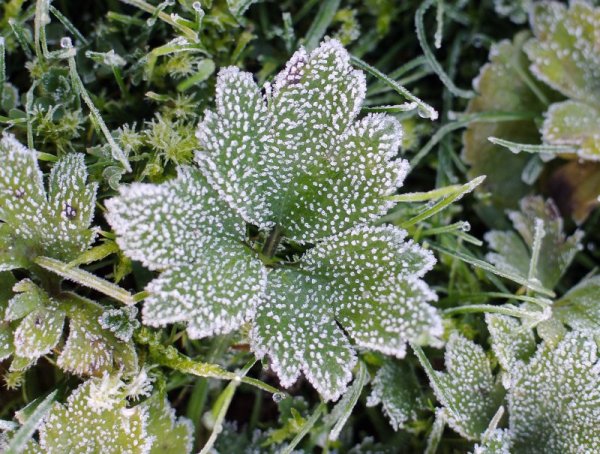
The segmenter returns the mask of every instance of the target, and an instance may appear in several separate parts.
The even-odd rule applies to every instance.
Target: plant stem
[[[281,451],[281,454],[291,454],[294,449],[312,428],[319,418],[325,409],[327,405],[323,402],[321,402],[315,411],[302,427],[298,434],[294,438],[286,448]]]

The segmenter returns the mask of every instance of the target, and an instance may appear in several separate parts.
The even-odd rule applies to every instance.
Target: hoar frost
[[[295,53],[282,72],[261,92],[252,75],[233,67],[222,69],[217,79],[216,110],[207,112],[196,133],[202,148],[195,154],[198,168],[180,168],[178,178],[159,185],[137,184],[121,188],[120,196],[107,202],[109,222],[117,234],[117,242],[128,256],[161,273],[146,289],[149,293],[142,312],[144,323],[156,326],[185,321],[190,338],[227,333],[251,321],[251,346],[260,358],[266,354],[284,386],[290,386],[303,373],[325,399],[337,399],[350,381],[356,358],[355,345],[400,357],[404,356],[407,342],[442,335],[441,319],[429,303],[437,298],[421,278],[434,264],[433,254],[405,239],[406,233],[394,227],[366,227],[367,223],[385,213],[393,204],[386,197],[396,192],[407,172],[408,162],[395,158],[401,137],[401,127],[394,118],[377,113],[357,120],[366,92],[365,75],[351,67],[349,55],[337,40],[327,40],[311,53],[302,49]],[[256,225],[263,233],[276,227],[286,240],[314,246],[292,266],[281,264],[268,272],[247,240],[245,222]]]

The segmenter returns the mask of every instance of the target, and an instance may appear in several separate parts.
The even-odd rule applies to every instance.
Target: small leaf
[[[5,201],[0,207],[0,218],[6,225],[0,244],[20,240],[30,249],[29,254],[42,254],[62,260],[72,260],[88,247],[94,239],[96,234],[95,230],[89,229],[95,205],[96,184],[86,185],[87,173],[82,154],[67,154],[55,164],[50,174],[48,195],[44,188],[42,175],[38,166],[36,152],[25,148],[11,135],[5,133],[0,142],[0,155],[4,164],[0,169],[0,196]],[[16,263],[21,264],[22,258]]]
[[[114,334],[116,338],[124,342],[128,342],[132,338],[134,330],[138,328],[140,324],[136,318],[138,311],[135,306],[129,306],[119,309],[110,309],[103,312],[98,321],[101,327],[106,330],[110,331]]]
[[[108,212],[107,218],[118,236],[117,242],[127,255],[154,270],[164,270],[162,274],[147,286],[150,295],[143,305],[143,323],[153,326],[163,326],[168,323],[187,322],[189,335],[194,338],[229,332],[238,328],[254,314],[265,284],[266,271],[259,260],[251,255],[249,248],[244,245],[245,225],[224,202],[220,201],[199,172],[191,168],[181,168],[177,178],[161,185],[135,184],[121,189],[121,195],[107,202]]]
[[[62,335],[65,317],[65,313],[55,308],[39,308],[28,314],[21,322],[14,332],[14,343],[16,355],[31,359],[36,359],[50,352],[58,343]]]
[[[591,335],[600,335],[600,276],[595,276],[583,280],[576,286],[572,288],[561,298],[553,304],[553,313],[556,318],[570,327],[574,330],[581,331]]]
[[[403,428],[406,422],[413,420],[416,416],[416,410],[423,405],[423,397],[419,387],[419,382],[414,372],[407,363],[390,360],[386,360],[372,381],[372,391],[367,400],[367,406],[370,407],[382,404],[383,411],[388,418],[392,427],[397,431]]]
[[[335,400],[344,392],[356,360],[355,353],[341,327],[358,346],[401,357],[405,355],[407,340],[417,341],[441,335],[442,329],[440,320],[434,308],[426,302],[435,300],[435,295],[420,278],[433,266],[434,259],[431,253],[404,239],[406,233],[394,227],[359,227],[324,241],[308,251],[294,269],[278,269],[270,272],[265,304],[260,305],[251,334],[252,345],[259,358],[267,354],[272,358],[272,366],[285,388],[293,384],[302,372],[326,400]]]
[[[600,10],[585,2],[572,2],[569,7],[558,2],[537,2],[533,8],[530,18],[535,37],[529,41],[524,49],[532,62],[531,69],[535,76],[567,97],[580,101],[600,104],[600,58],[597,51],[598,36],[597,31],[600,27]]]
[[[176,418],[175,412],[170,406],[166,398],[156,394],[145,401],[141,406],[147,410],[148,416],[146,431],[148,437],[154,438],[149,454],[179,454],[192,452],[194,428],[190,420],[183,418]]]
[[[474,448],[473,454],[511,454],[512,441],[510,431],[505,429],[496,429],[489,434],[481,444],[476,444]]]
[[[568,238],[564,232],[563,221],[553,201],[548,199],[545,203],[541,197],[531,196],[520,200],[520,211],[510,211],[509,216],[515,229],[520,235],[520,240],[514,233],[493,231],[486,234],[486,239],[490,245],[497,252],[488,254],[487,259],[500,268],[511,271],[527,279],[529,273],[530,257],[534,243],[536,219],[541,219],[543,223],[544,235],[542,239],[535,275],[546,289],[553,289],[570,264],[580,247],[580,243],[583,233],[578,231]]]
[[[216,112],[207,111],[196,133],[203,148],[196,155],[196,160],[209,182],[230,205],[248,222],[267,230],[278,224],[287,238],[303,243],[310,242],[339,233],[357,224],[362,224],[385,213],[394,203],[385,197],[393,194],[408,172],[405,160],[394,160],[401,138],[400,125],[393,117],[379,114],[369,115],[355,122],[365,96],[365,78],[362,72],[352,69],[349,55],[337,40],[327,40],[311,53],[303,49],[296,52],[271,85],[265,87],[267,95],[262,95],[251,74],[232,67],[221,70],[218,77],[216,95]]]
[[[447,410],[448,424],[463,437],[472,440],[477,440],[486,429],[500,404],[503,397],[502,389],[497,384],[492,373],[490,364],[482,348],[455,332],[451,336],[447,344],[445,356],[446,372],[435,371],[436,380],[432,380],[432,386],[437,397]]]
[[[513,372],[513,381],[509,396],[510,431],[514,446],[514,452],[531,454],[557,452],[597,452],[600,448],[600,377],[597,365],[598,359],[597,346],[594,340],[580,333],[573,332],[566,335],[555,349],[543,343],[538,349],[537,353],[529,363],[519,363]]]
[[[582,102],[569,100],[552,104],[546,113],[546,117],[543,125],[542,132],[544,142],[554,145],[574,145],[578,150],[578,156],[583,159],[600,161],[600,110],[592,105]]]
[[[14,292],[18,292],[15,296],[8,301],[8,305],[5,312],[5,320],[9,321],[18,320],[26,316],[33,311],[38,308],[48,305],[50,302],[48,295],[39,287],[29,279],[23,279],[14,285],[12,288]]]
[[[100,452],[108,454],[133,453],[148,453],[154,440],[147,434],[148,418],[148,410],[141,406],[127,408],[127,403],[120,389],[120,381],[107,383],[107,376],[102,379],[91,379],[85,382],[70,395],[65,405],[55,403],[40,430],[40,444],[43,450],[50,454],[61,454],[69,452]]]

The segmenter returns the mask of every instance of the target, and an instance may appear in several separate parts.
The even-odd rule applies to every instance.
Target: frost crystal
[[[106,217],[118,236],[117,242],[130,257],[141,262],[152,270],[163,270],[162,274],[147,286],[150,296],[145,302],[143,310],[143,322],[152,326],[163,326],[168,323],[187,322],[189,334],[193,339],[228,332],[239,327],[253,315],[264,287],[266,272],[259,260],[253,257],[244,243],[245,225],[226,204],[220,200],[197,170],[182,167],[177,178],[159,186],[147,184],[135,184],[121,189],[121,195],[107,202],[109,213]]]
[[[347,52],[338,41],[328,40],[310,54],[303,49],[297,51],[263,96],[250,73],[245,73],[234,67],[223,69],[218,76],[216,97],[217,105],[216,112],[207,112],[196,133],[203,149],[196,154],[196,160],[210,183],[219,193],[248,222],[267,230],[276,224],[282,228],[286,237],[301,242],[309,242],[335,234],[385,213],[393,204],[384,197],[392,194],[402,182],[407,171],[407,163],[403,160],[392,161],[397,151],[401,137],[400,125],[394,118],[384,115],[370,115],[356,122],[365,94],[365,79],[362,72],[352,69]]]
[[[366,403],[368,407],[376,406],[381,403],[383,407],[384,412],[388,417],[393,428],[397,431],[402,428],[406,422],[416,417],[416,411],[423,403],[418,381],[413,371],[408,364],[387,360],[379,370],[372,382],[372,392],[368,398]]]
[[[89,228],[93,215],[95,204],[96,184],[86,184],[87,174],[82,154],[70,154],[65,156],[54,165],[49,178],[48,191],[44,190],[43,178],[38,166],[36,152],[25,148],[11,135],[5,133],[0,142],[0,154],[3,164],[0,168],[0,198],[3,202],[0,206],[0,219],[6,226],[0,232],[4,238],[0,239],[0,244],[10,236],[12,244],[16,241],[41,254],[65,261],[72,260],[89,246],[95,237],[95,231]],[[0,269],[18,268],[17,264],[0,262]]]
[[[446,349],[445,360],[447,372],[436,372],[436,379],[431,382],[436,395],[445,408],[449,425],[461,435],[470,440],[478,439],[485,430],[501,403],[503,395],[502,390],[497,384],[492,373],[490,364],[482,348],[457,333],[453,333],[450,338]]]
[[[359,346],[403,358],[407,340],[416,340],[425,335],[437,336],[442,334],[441,322],[433,307],[426,302],[435,300],[435,295],[420,278],[433,266],[434,260],[432,254],[409,241],[405,241],[405,232],[393,227],[359,227],[319,243],[304,256],[296,268],[275,270],[270,273],[265,303],[260,306],[251,334],[253,348],[259,356],[268,354],[283,386],[291,386],[302,372],[325,399],[335,400],[345,389],[356,361],[354,350],[344,332]]]
[[[513,382],[509,396],[510,422],[510,430],[514,444],[515,451],[529,454],[562,452],[569,453],[596,453],[600,451],[600,381],[597,346],[594,340],[580,333],[573,332],[566,335],[554,350],[546,344],[541,345],[533,359],[527,364],[520,362],[513,372]]]

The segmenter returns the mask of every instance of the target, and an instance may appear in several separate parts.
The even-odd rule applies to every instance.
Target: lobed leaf
[[[310,54],[303,49],[297,51],[271,85],[265,86],[266,96],[262,95],[251,74],[232,67],[219,72],[216,95],[217,112],[207,112],[198,129],[197,135],[202,147],[196,156],[196,161],[212,186],[248,222],[267,230],[278,224],[286,237],[299,242],[310,242],[339,233],[357,224],[361,224],[385,213],[394,203],[386,199],[402,182],[407,171],[407,163],[402,160],[393,161],[401,138],[400,124],[392,117],[377,114],[355,121],[365,96],[365,79],[362,72],[352,69],[349,55],[337,40],[327,40]]]
[[[585,334],[570,332],[555,348],[543,343],[529,363],[520,362],[513,370],[513,381],[509,395],[510,430],[514,445],[514,452],[532,454],[554,452],[574,453],[579,452],[597,452],[600,448],[600,378],[598,368],[598,355],[596,342]]]
[[[198,171],[191,168],[181,168],[177,178],[161,185],[137,184],[122,188],[119,196],[106,202],[109,211],[106,217],[118,236],[117,242],[126,254],[134,260],[139,260],[150,269],[164,271],[146,287],[150,295],[145,301],[142,314],[144,323],[153,326],[163,326],[168,323],[187,322],[189,335],[194,338],[229,332],[238,328],[254,314],[265,284],[266,271],[244,243],[245,226],[225,202],[221,201]]]
[[[176,418],[175,411],[171,408],[167,399],[157,394],[155,394],[143,403],[142,407],[147,410],[148,416],[146,431],[147,431],[147,437],[154,439],[150,450],[150,454],[179,454],[192,452],[194,428],[190,420],[183,418]]]
[[[386,360],[376,374],[372,382],[372,391],[367,399],[366,406],[371,407],[382,404],[384,414],[387,416],[392,427],[397,431],[403,428],[406,422],[413,420],[416,416],[416,410],[423,405],[423,397],[419,387],[419,382],[413,370],[405,363],[400,363],[396,361]]]
[[[431,383],[436,395],[445,408],[449,426],[465,438],[476,441],[486,429],[502,400],[503,394],[492,373],[490,363],[481,347],[455,332],[451,336],[446,347],[445,360],[446,372],[435,371],[435,378]]]
[[[38,166],[36,152],[28,149],[22,145],[11,135],[5,133],[0,142],[0,155],[4,163],[0,170],[0,195],[3,201],[0,205],[0,220],[6,224],[0,233],[0,250],[4,247],[19,249],[25,248],[24,253],[30,256],[45,255],[58,259],[68,261],[74,259],[92,243],[95,237],[95,230],[89,229],[95,205],[96,184],[86,184],[87,174],[82,154],[70,154],[65,156],[56,163],[50,174],[48,193],[44,188],[42,174]],[[18,255],[10,260],[10,253],[8,262],[2,259],[1,269],[9,269],[24,265],[26,261]]]
[[[600,276],[595,276],[583,280],[554,303],[553,308],[553,313],[556,319],[569,326],[574,330],[583,332],[590,335],[600,335]]]
[[[265,302],[259,307],[251,334],[252,347],[259,357],[269,354],[274,369],[285,388],[294,383],[302,372],[326,400],[334,400],[344,392],[356,360],[354,351],[349,342],[350,338],[359,346],[399,357],[404,357],[407,342],[442,335],[441,321],[435,310],[428,302],[435,300],[435,295],[420,278],[434,265],[432,254],[413,243],[405,240],[405,232],[393,227],[359,227],[319,243],[306,253],[294,268],[276,270],[270,273]]]

